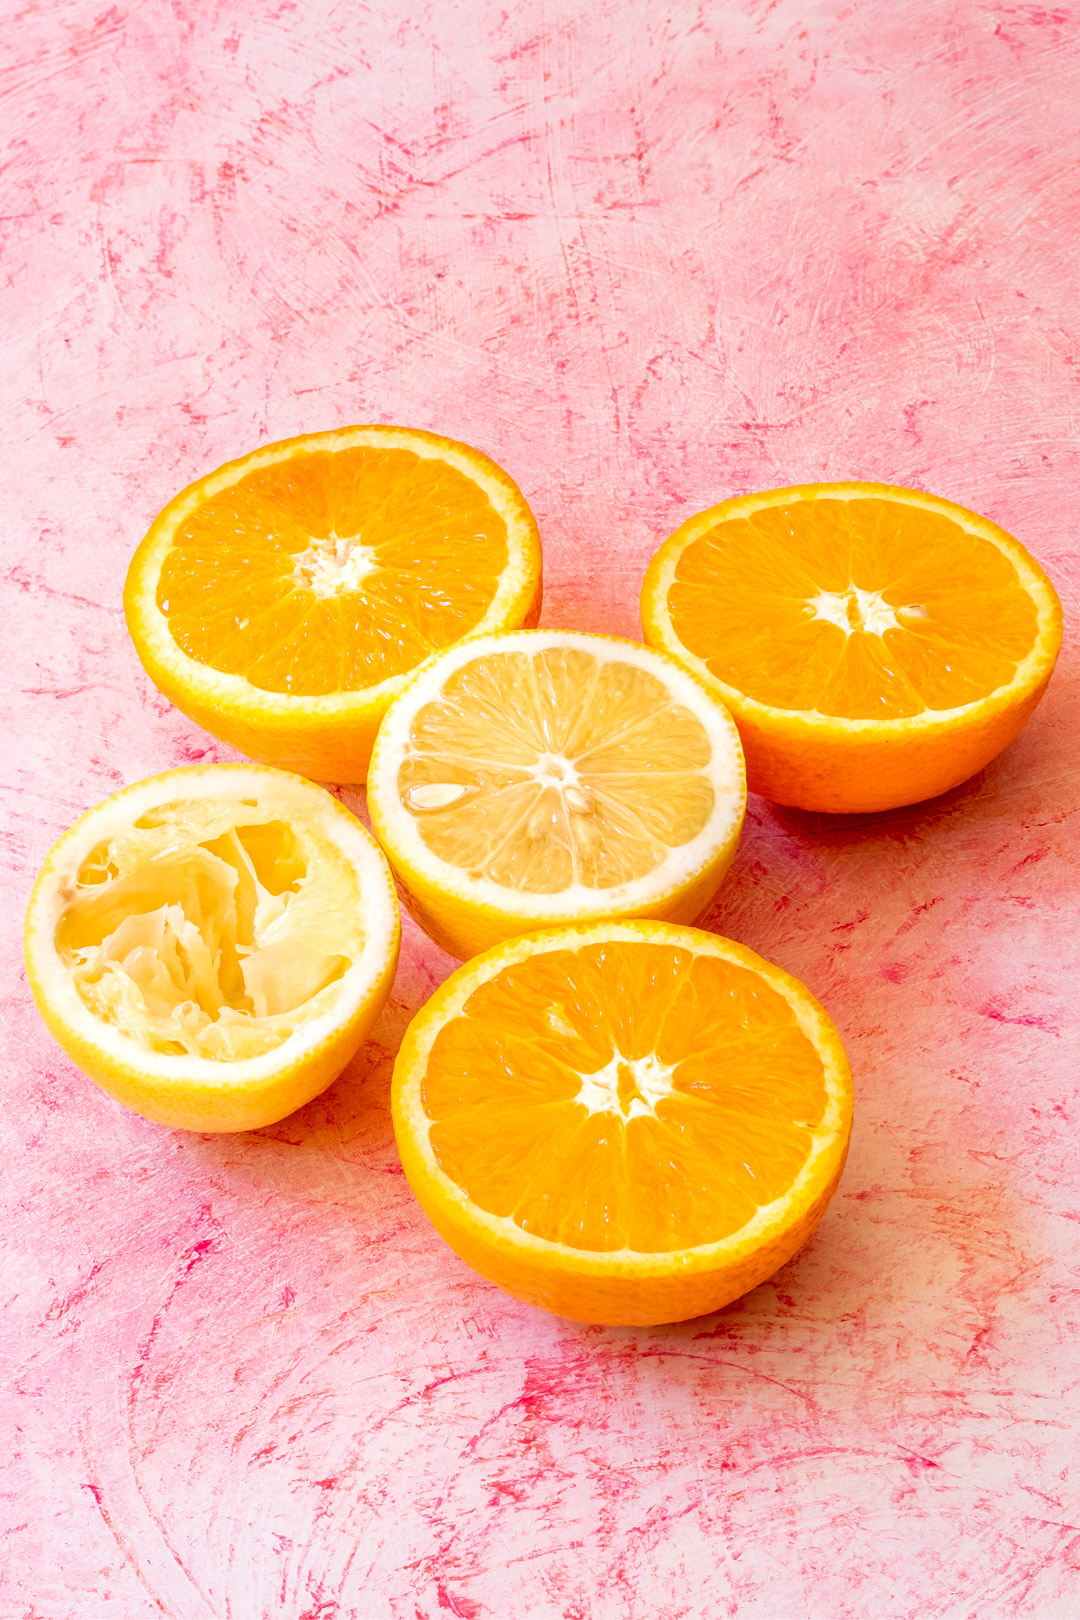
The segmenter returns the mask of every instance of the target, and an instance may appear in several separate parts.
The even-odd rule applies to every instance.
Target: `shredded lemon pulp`
[[[152,1051],[227,1061],[250,1059],[276,1048],[298,1028],[331,1008],[338,981],[360,954],[364,942],[357,875],[334,845],[299,815],[261,808],[256,801],[189,800],[158,807],[98,845],[81,865],[73,895],[57,927],[57,947],[88,1009]]]
[[[456,669],[437,697],[417,712],[397,782],[402,805],[412,814],[425,845],[436,856],[459,869],[526,893],[563,893],[576,884],[591,890],[615,888],[656,870],[672,849],[691,843],[712,816],[716,796],[707,772],[713,751],[704,726],[655,675],[619,658],[604,660],[578,649],[554,647],[532,654],[516,651],[486,654]]]

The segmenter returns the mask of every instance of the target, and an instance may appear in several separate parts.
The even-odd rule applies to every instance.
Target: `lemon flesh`
[[[338,850],[300,825],[293,829],[268,809],[232,801],[188,800],[160,807],[97,846],[79,869],[75,899],[66,907],[57,929],[57,948],[89,1010],[154,1052],[187,1054],[223,1061],[251,1058],[272,1050],[331,1005],[332,988],[363,951],[359,883]]]
[[[696,678],[665,655],[617,638],[560,631],[519,631],[470,639],[427,662],[387,712],[373,755],[367,793],[372,822],[414,915],[439,945],[461,958],[556,921],[638,916],[690,922],[704,913],[734,854],[745,807],[745,779],[738,735],[730,715]]]
[[[42,866],[28,907],[24,946],[29,984],[47,1028],[75,1064],[127,1107],[164,1124],[202,1131],[246,1131],[282,1118],[313,1098],[341,1073],[377,1020],[394,979],[400,935],[398,908],[387,860],[366,828],[328,792],[308,781],[267,767],[237,764],[183,768],[131,785],[89,811],[57,840]]]

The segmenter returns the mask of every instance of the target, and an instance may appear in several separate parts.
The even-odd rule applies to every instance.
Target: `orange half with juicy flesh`
[[[387,712],[373,752],[368,783],[369,814],[411,911],[437,944],[462,959],[506,938],[560,922],[645,915],[692,923],[705,912],[735,853],[745,808],[744,770],[737,731],[727,710],[680,664],[639,644],[603,636],[534,630],[471,639],[429,661]]]
[[[52,847],[34,887],[26,919],[25,957],[31,989],[46,1025],[69,1058],[105,1090],[141,1115],[168,1125],[201,1131],[242,1131],[274,1122],[312,1099],[342,1071],[371,1030],[390,992],[399,952],[399,912],[386,859],[367,830],[322,787],[262,765],[221,764],[172,770],[126,788],[86,813]]]
[[[468,1264],[517,1298],[584,1322],[643,1324],[680,1320],[715,1310],[761,1283],[792,1256],[819,1222],[843,1169],[851,1124],[852,1081],[839,1035],[821,1007],[799,982],[738,944],[703,932],[654,921],[552,929],[505,943],[457,970],[410,1024],[395,1067],[392,1108],[401,1161],[417,1199],[442,1237]]]
[[[124,600],[129,631],[147,674],[176,706],[210,732],[256,759],[324,781],[363,782],[375,733],[389,702],[424,658],[469,634],[536,623],[541,603],[541,553],[535,521],[515,482],[482,452],[430,433],[401,427],[361,426],[307,435],[265,446],[197,481],[174,498],[156,519],[130,565]]]
[[[645,639],[684,661],[731,708],[743,739],[750,789],[781,803],[810,810],[866,812],[906,805],[944,792],[980,770],[1017,735],[1037,705],[1052,672],[1061,641],[1061,608],[1052,584],[1022,545],[994,523],[952,502],[905,488],[863,482],[799,486],[731,499],[686,521],[663,545],[648,568],[640,601]]]

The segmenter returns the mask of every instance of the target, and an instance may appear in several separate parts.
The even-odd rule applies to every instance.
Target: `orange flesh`
[[[192,658],[222,672],[241,675],[261,690],[307,696],[361,690],[406,670],[476,628],[493,600],[508,556],[505,524],[477,483],[444,462],[404,450],[363,447],[303,454],[254,471],[199,507],[179,529],[161,569],[156,598],[177,644]]]
[[[670,1252],[717,1241],[741,1229],[760,1208],[785,1193],[810,1154],[813,1130],[822,1120],[827,1100],[821,1059],[784,998],[753,971],[716,957],[649,943],[620,941],[528,956],[475,989],[460,1015],[443,1026],[431,1049],[421,1093],[437,1164],[477,1206],[543,1239],[588,1251]]]
[[[703,724],[655,676],[621,660],[603,661],[584,651],[554,647],[532,655],[520,651],[486,654],[452,674],[438,698],[421,707],[411,726],[409,752],[399,772],[398,790],[429,850],[448,863],[518,891],[561,893],[576,883],[589,890],[614,887],[657,869],[671,849],[687,844],[703,829],[714,809],[716,795],[705,771],[713,753]]]
[[[750,517],[724,521],[685,548],[667,597],[673,625],[681,640],[719,680],[772,707],[857,719],[898,719],[976,702],[1012,680],[1018,664],[1034,646],[1038,630],[1035,604],[1021,585],[1011,562],[997,547],[941,515],[885,498],[838,499],[822,498],[763,508]]]

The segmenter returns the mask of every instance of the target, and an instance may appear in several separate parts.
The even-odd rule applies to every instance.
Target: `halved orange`
[[[1061,607],[1052,585],[1025,547],[991,521],[945,499],[897,486],[851,482],[798,486],[730,499],[688,520],[660,547],[644,578],[641,608],[645,639],[687,663],[731,709],[743,740],[750,789],[786,805],[822,811],[874,811],[912,803],[944,792],[980,770],[1019,733],[1045,690],[1062,640]]]
[[[124,595],[129,632],[147,673],[176,706],[215,735],[255,758],[323,781],[363,782],[375,732],[389,702],[419,662],[467,634],[536,623],[541,602],[541,555],[535,520],[515,483],[481,451],[433,434],[403,427],[355,426],[272,443],[203,477],[176,496],[161,512],[132,559]]]
[[[503,939],[559,922],[642,916],[692,923],[706,910],[735,854],[745,807],[745,780],[739,737],[729,712],[679,663],[642,645],[611,637],[563,631],[530,630],[468,639],[425,663],[386,714],[372,757],[367,788],[371,820],[413,914],[437,944],[463,959]]]
[[[518,1298],[580,1321],[633,1324],[675,1321],[712,1311],[756,1286],[790,1258],[817,1225],[841,1175],[851,1130],[851,1076],[837,1031],[802,984],[742,946],[696,929],[645,921],[569,926],[512,939],[464,965],[445,982],[409,1025],[395,1068],[391,1106],[403,1168],[420,1203],[440,1234],[468,1264]]]
[[[399,912],[386,860],[370,833],[330,793],[301,778],[256,764],[217,764],[172,770],[125,788],[83,815],[52,847],[35,885],[26,918],[25,956],[30,986],[47,1027],[70,1058],[108,1092],[137,1112],[168,1125],[209,1132],[247,1130],[279,1120],[318,1094],[340,1073],[371,1029],[390,992],[398,956]]]

